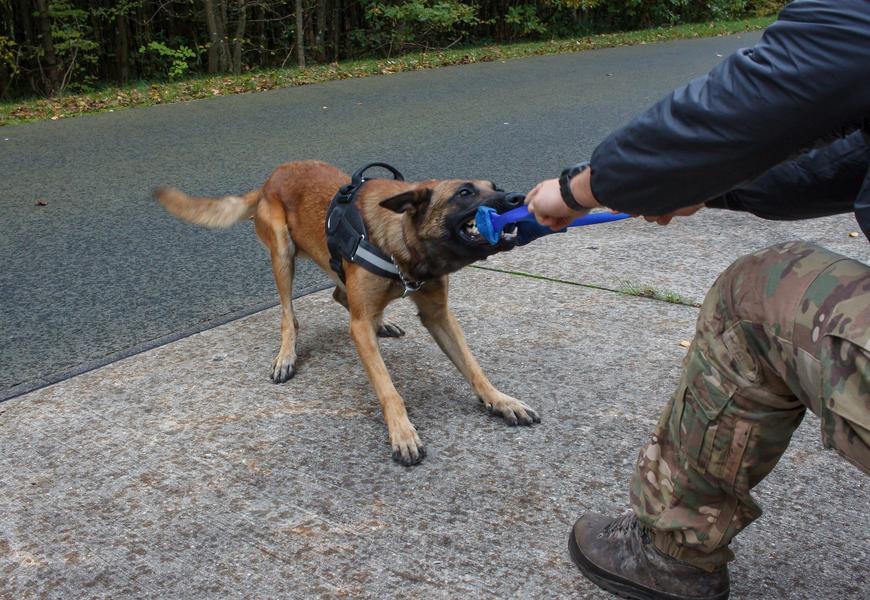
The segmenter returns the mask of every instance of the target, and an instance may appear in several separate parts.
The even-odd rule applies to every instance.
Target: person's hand
[[[525,202],[530,213],[534,215],[537,222],[554,230],[559,230],[565,227],[576,218],[584,213],[571,210],[562,199],[558,179],[549,179],[539,183],[526,195]]]
[[[652,216],[646,216],[642,217],[648,222],[655,223],[659,225],[668,225],[674,217],[681,216],[689,216],[694,214],[704,207],[704,203],[700,203],[700,204],[689,206],[664,215]]]
[[[538,223],[557,231],[566,227],[575,219],[586,214],[589,210],[575,211],[568,207],[562,198],[558,179],[548,179],[537,184],[526,196],[525,202],[530,213],[534,215]],[[571,187],[574,197],[580,205],[589,209],[600,206],[592,194],[590,183],[590,170],[586,169],[571,180]]]

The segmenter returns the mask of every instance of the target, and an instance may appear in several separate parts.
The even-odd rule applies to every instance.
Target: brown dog
[[[343,261],[345,281],[341,281],[331,267],[324,226],[328,207],[337,190],[351,181],[347,175],[329,164],[313,160],[280,165],[262,187],[245,195],[220,198],[193,198],[173,188],[158,189],[154,195],[169,212],[183,220],[210,227],[224,227],[253,216],[257,235],[269,251],[282,309],[281,346],[272,368],[271,380],[282,383],[295,375],[297,322],[292,305],[291,292],[296,257],[311,257],[337,284],[333,297],[350,312],[350,333],[380,402],[389,433],[394,459],[406,465],[417,464],[426,453],[413,424],[408,417],[403,399],[395,389],[379,351],[376,335],[394,337],[405,334],[399,327],[383,321],[383,311],[388,304],[406,293],[401,282],[372,273],[353,262]],[[361,188],[355,199],[372,243],[392,259],[405,278],[424,284],[409,297],[417,305],[421,321],[440,347],[469,382],[489,412],[502,416],[511,425],[541,422],[535,411],[525,404],[498,391],[488,380],[466,344],[461,328],[447,306],[448,274],[498,251],[510,249],[515,244],[508,234],[495,246],[486,243],[473,224],[478,206],[488,205],[500,212],[522,204],[522,194],[505,194],[488,181],[436,180],[414,183],[388,179],[370,179]]]

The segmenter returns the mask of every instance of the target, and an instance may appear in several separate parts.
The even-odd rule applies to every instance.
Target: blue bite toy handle
[[[528,212],[528,208],[524,205],[501,214],[496,213],[493,208],[482,206],[478,209],[475,221],[478,229],[483,237],[491,244],[497,244],[504,227],[511,223],[517,223],[517,245],[523,245],[545,235],[564,232],[566,229],[554,231],[548,227],[538,224],[533,215]],[[576,219],[569,224],[569,228],[615,221],[630,218],[630,215],[623,213],[598,212],[585,215]]]

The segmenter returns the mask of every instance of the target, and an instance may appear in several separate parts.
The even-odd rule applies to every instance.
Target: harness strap
[[[372,167],[381,167],[390,171],[396,180],[405,180],[400,172],[388,164],[382,163],[371,163],[354,172],[351,183],[340,188],[332,200],[327,213],[326,228],[327,243],[330,254],[330,265],[342,282],[346,281],[342,261],[343,259],[354,263],[377,275],[399,281],[403,284],[406,293],[418,290],[421,283],[408,281],[402,274],[392,259],[368,240],[366,226],[355,203],[356,194],[367,180],[364,176],[365,171]]]

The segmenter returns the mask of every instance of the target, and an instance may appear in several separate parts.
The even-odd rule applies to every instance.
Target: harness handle
[[[360,185],[367,179],[362,176],[369,169],[375,167],[381,167],[391,172],[393,176],[394,180],[404,181],[404,177],[397,169],[386,163],[380,162],[373,162],[362,167],[353,173],[352,178],[352,185],[355,187]]]

